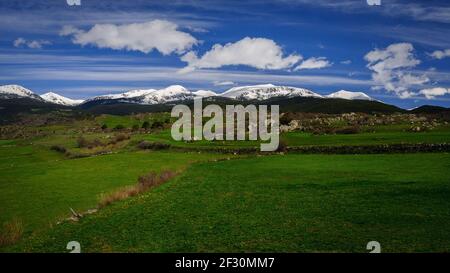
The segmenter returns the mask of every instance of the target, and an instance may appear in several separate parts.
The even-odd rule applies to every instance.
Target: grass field
[[[69,160],[41,145],[14,145],[14,142],[2,142],[0,148],[0,222],[6,222],[14,218],[20,219],[24,224],[27,232],[41,228],[46,228],[57,220],[70,215],[69,207],[79,210],[85,210],[95,207],[101,194],[123,186],[136,184],[138,176],[143,175],[151,171],[172,170],[181,170],[196,161],[203,161],[221,157],[219,155],[188,153],[148,152],[143,151],[131,153],[124,152],[108,155]]]
[[[208,147],[233,150],[259,147],[258,141],[216,141],[174,142],[167,127],[167,114],[141,114],[132,116],[117,116],[105,115],[68,122],[10,129],[20,137],[0,140],[0,232],[4,224],[19,223],[23,229],[19,240],[0,251],[64,252],[67,242],[75,240],[82,243],[83,252],[364,252],[368,241],[375,240],[381,243],[384,252],[450,252],[450,172],[450,155],[446,153],[381,154],[377,155],[305,155],[289,153],[282,155],[259,155],[250,153],[245,156],[208,151]],[[354,134],[315,134],[298,131],[283,133],[281,137],[284,144],[291,147],[439,143],[450,143],[450,131],[447,124],[425,132],[410,132],[408,124],[395,125],[382,125]],[[136,184],[139,176],[153,172],[167,171],[175,171],[180,174],[164,184],[138,196],[117,202],[83,218],[78,223],[68,222],[58,225],[57,221],[70,216],[70,207],[81,213],[99,205],[100,196]],[[184,149],[141,150],[138,144],[141,140],[170,144],[172,148]],[[101,143],[93,148],[80,146],[79,137]],[[150,127],[156,123],[162,124],[165,129]],[[148,122],[150,129],[141,129],[143,122]],[[125,136],[123,140],[110,142],[120,135]],[[107,129],[99,128],[106,123]],[[124,129],[113,129],[121,125]],[[58,151],[55,146],[65,148]]]
[[[62,252],[68,241],[76,240],[80,242],[84,252],[112,251],[149,252],[328,252],[366,252],[365,247],[368,241],[375,240],[380,242],[384,252],[425,252],[450,250],[450,201],[448,197],[450,193],[450,154],[411,154],[407,155],[359,155],[355,156],[323,155],[294,155],[259,157],[192,165],[185,174],[162,186],[137,198],[129,199],[111,206],[77,223],[66,223],[15,247],[14,251]]]

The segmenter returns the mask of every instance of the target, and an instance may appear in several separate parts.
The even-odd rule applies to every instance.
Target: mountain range
[[[84,100],[73,100],[52,92],[39,96],[30,90],[18,85],[10,85],[0,86],[0,121],[9,119],[20,113],[44,113],[58,109],[73,110],[80,112],[89,112],[95,114],[113,114],[122,115],[134,113],[170,111],[175,103],[183,103],[191,107],[195,98],[204,98],[204,104],[217,104],[222,106],[232,104],[265,104],[280,105],[280,112],[302,112],[335,114],[352,112],[371,113],[435,113],[450,112],[448,108],[432,106],[422,106],[409,111],[374,99],[362,92],[355,92],[342,90],[326,95],[321,95],[310,90],[302,88],[285,86],[278,86],[270,84],[234,87],[222,93],[218,93],[208,90],[191,91],[180,85],[174,85],[161,89],[147,89],[131,90],[123,93],[98,96]]]
[[[269,84],[234,87],[222,93],[218,93],[208,90],[191,91],[180,85],[174,85],[161,89],[147,89],[131,90],[123,93],[97,96],[86,100],[75,100],[65,97],[53,92],[46,93],[40,96],[30,90],[18,85],[10,85],[0,86],[0,99],[23,98],[29,98],[65,106],[75,106],[83,104],[87,104],[91,105],[96,104],[133,103],[147,105],[164,104],[169,102],[178,101],[191,100],[196,98],[217,97],[222,97],[242,101],[256,100],[260,101],[278,97],[290,98],[297,97],[330,98],[335,98],[353,100],[374,100],[370,97],[362,92],[354,92],[342,90],[331,94],[327,96],[320,95],[308,89],[285,86],[277,86]]]

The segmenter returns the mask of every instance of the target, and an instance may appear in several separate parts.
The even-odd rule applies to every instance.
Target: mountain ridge
[[[83,100],[74,100],[63,96],[53,92],[49,92],[39,96],[43,99],[48,102],[60,105],[67,106],[75,106],[83,103],[85,101]]]
[[[6,101],[13,100],[19,104],[25,102],[22,108],[27,111],[25,105],[31,105],[34,100],[39,107],[49,104],[54,105],[52,109],[58,106],[82,110],[95,109],[96,113],[104,110],[109,112],[128,113],[146,111],[169,111],[172,106],[177,103],[192,104],[193,99],[203,97],[205,104],[217,103],[221,105],[230,104],[279,104],[282,111],[296,111],[303,112],[307,111],[329,113],[354,112],[409,112],[413,113],[449,111],[449,108],[428,106],[417,110],[406,110],[374,99],[362,92],[355,92],[342,90],[323,96],[303,88],[284,86],[278,86],[271,84],[234,87],[222,93],[206,90],[191,91],[180,85],[174,85],[159,89],[135,89],[123,93],[97,96],[84,101],[78,100],[73,100],[51,92],[39,96],[30,90],[18,85],[10,85],[0,86],[0,106],[5,105],[9,108],[19,109],[20,105],[15,106]],[[2,109],[5,114],[8,109]]]

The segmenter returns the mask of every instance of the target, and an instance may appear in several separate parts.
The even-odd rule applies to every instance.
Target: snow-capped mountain
[[[41,98],[48,102],[60,105],[69,106],[75,106],[80,104],[83,103],[83,100],[74,100],[60,95],[52,92],[48,92],[48,93],[41,95]]]
[[[59,105],[70,106],[98,104],[130,103],[151,105],[169,103],[169,102],[191,100],[197,98],[209,98],[214,100],[214,97],[223,97],[238,100],[264,100],[276,97],[284,97],[288,98],[297,97],[306,97],[330,99],[365,100],[376,101],[362,92],[354,92],[342,90],[333,93],[326,96],[322,96],[308,89],[285,86],[278,86],[271,84],[264,84],[262,85],[244,86],[231,88],[223,93],[215,93],[214,91],[206,90],[191,91],[180,85],[174,85],[161,89],[138,89],[116,94],[104,95],[91,98],[85,101],[70,99],[54,93],[50,92],[40,96],[34,93],[30,90],[18,85],[8,85],[0,86],[0,99],[25,98],[29,98],[38,100],[42,102],[48,102]]]
[[[355,92],[343,90],[341,90],[330,94],[325,97],[330,98],[337,98],[351,100],[375,100],[363,92]]]
[[[158,104],[181,100],[187,100],[195,98],[194,94],[182,86],[180,85],[173,85],[166,88],[154,91],[141,97],[139,97],[140,103],[147,104]]]
[[[158,91],[155,89],[144,89],[140,90],[131,90],[124,93],[117,94],[113,94],[97,96],[93,98],[87,100],[87,101],[104,100],[111,100],[130,99],[144,96],[153,92]]]
[[[239,100],[264,100],[275,97],[295,97],[299,96],[304,97],[313,97],[322,98],[322,96],[307,89],[293,87],[283,86],[277,86],[270,84],[265,84],[263,85],[245,86],[232,88],[218,96],[222,96]]]
[[[39,96],[28,89],[18,85],[3,85],[5,86],[0,86],[0,98],[4,99],[23,98],[29,98],[38,100],[42,101],[43,99]]]
[[[199,90],[197,91],[191,92],[195,95],[193,96],[205,98],[208,97],[212,97],[217,96],[217,93],[214,92],[209,90]]]
[[[106,95],[95,97],[86,101],[87,102],[106,100],[117,100],[118,102],[122,102],[144,104],[160,104],[175,101],[190,100],[199,97],[209,97],[218,95],[215,92],[206,90],[200,90],[192,92],[180,85],[173,85],[159,90],[155,89],[133,90],[127,92],[118,94]]]

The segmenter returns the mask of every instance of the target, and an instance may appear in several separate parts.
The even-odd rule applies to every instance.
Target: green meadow
[[[26,137],[0,140],[0,234],[4,236],[13,222],[17,236],[14,242],[0,246],[0,252],[65,252],[68,241],[80,241],[83,252],[365,252],[368,241],[380,241],[383,252],[450,252],[450,153],[366,154],[342,155],[278,153],[268,155],[251,153],[244,156],[218,152],[208,148],[229,148],[235,150],[258,147],[259,143],[250,141],[212,141],[176,142],[171,138],[166,114],[119,116],[104,115],[56,125],[48,125],[26,128],[23,133]],[[450,130],[445,126],[422,132],[405,131],[405,126],[387,126],[354,134],[315,134],[298,131],[283,133],[280,138],[289,147],[312,146],[379,145],[399,144],[450,143]],[[102,196],[137,184],[139,177],[152,172],[174,171],[178,175],[162,184],[136,196],[121,200],[83,217],[77,222],[63,220],[71,216],[70,208],[81,213],[97,207]],[[170,144],[166,147],[146,149],[138,148],[141,141]],[[95,143],[94,147],[84,147],[79,138],[88,143]],[[148,122],[150,129],[142,129],[143,122]]]
[[[380,242],[384,252],[446,252],[450,250],[450,209],[448,197],[450,193],[449,154],[409,154],[405,155],[293,155],[258,157],[192,165],[184,174],[164,185],[140,196],[117,203],[76,223],[67,223],[59,225],[16,246],[12,251],[51,252],[64,252],[66,243],[73,240],[79,241],[84,252],[323,252],[366,252],[366,243],[375,239]]]

